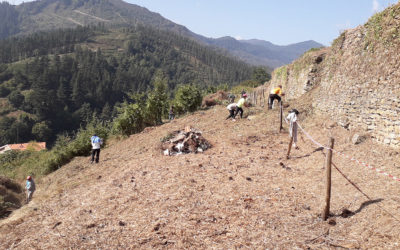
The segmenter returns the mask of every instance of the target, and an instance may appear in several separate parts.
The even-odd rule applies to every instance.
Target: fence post
[[[264,91],[265,91],[263,88],[262,95],[262,105],[264,108],[265,104],[265,95]]]
[[[330,138],[329,144],[329,148],[326,157],[325,165],[326,171],[326,197],[325,201],[326,201],[325,207],[323,213],[323,220],[327,220],[328,216],[329,218],[330,208],[331,186],[331,172],[332,154],[332,150],[334,146],[334,138]]]
[[[280,101],[280,126],[279,131],[280,133],[283,128],[282,122],[283,118],[283,106],[282,102],[284,101]]]
[[[293,141],[293,137],[291,135],[288,149],[287,156],[286,158],[289,159],[290,157],[290,153]]]

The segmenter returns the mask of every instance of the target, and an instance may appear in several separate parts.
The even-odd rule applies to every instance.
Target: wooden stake
[[[328,216],[329,218],[330,208],[331,188],[331,172],[332,154],[332,150],[334,146],[334,138],[330,138],[329,144],[329,148],[326,157],[325,165],[326,171],[326,197],[325,201],[326,201],[325,207],[323,213],[323,220],[327,220]]]
[[[281,100],[280,105],[280,126],[279,131],[280,133],[283,128],[282,124],[283,116],[283,105]]]
[[[285,158],[289,159],[290,157],[290,153],[293,141],[293,137],[290,137],[289,147],[288,148],[287,157]]]

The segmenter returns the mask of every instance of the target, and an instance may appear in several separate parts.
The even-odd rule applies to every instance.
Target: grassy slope
[[[333,172],[332,219],[337,225],[330,225],[319,218],[324,202],[325,172],[323,168],[324,157],[303,135],[299,140],[300,150],[293,150],[291,160],[285,160],[288,140],[287,132],[277,133],[277,111],[267,113],[253,107],[251,120],[224,121],[227,112],[224,107],[217,107],[207,111],[200,111],[156,128],[150,128],[123,141],[114,143],[102,151],[100,165],[90,165],[87,157],[77,158],[61,169],[43,179],[38,185],[39,189],[32,203],[16,212],[0,226],[0,245],[8,247],[61,248],[157,248],[232,248],[236,247],[263,248],[322,248],[332,246],[340,246],[350,248],[395,248],[399,243],[400,233],[397,222],[374,203],[384,207],[399,217],[398,183],[334,155],[334,162],[375,201],[370,203],[344,180],[337,172]],[[328,133],[336,139],[335,148],[400,176],[400,170],[393,165],[399,161],[393,152],[368,140],[357,147],[349,142],[350,132],[331,124],[327,119],[310,114],[301,118],[302,125],[320,142],[328,142]],[[183,128],[187,125],[191,125],[203,131],[204,136],[214,147],[202,154],[162,157],[159,147],[160,139],[172,131]],[[340,217],[343,208],[353,211],[354,215],[347,218]],[[303,110],[309,109],[309,103],[291,104]]]

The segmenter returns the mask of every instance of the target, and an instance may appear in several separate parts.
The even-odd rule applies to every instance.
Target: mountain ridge
[[[46,30],[58,28],[71,28],[77,25],[84,25],[97,24],[99,21],[107,24],[118,25],[133,25],[140,23],[162,29],[166,29],[191,38],[208,45],[215,46],[226,50],[230,53],[253,65],[259,65],[268,66],[272,68],[289,63],[295,58],[302,54],[306,51],[316,46],[320,47],[323,45],[315,42],[311,43],[305,42],[306,46],[296,48],[290,45],[286,46],[273,45],[277,48],[281,48],[277,54],[275,49],[267,48],[264,43],[260,48],[257,43],[238,41],[226,44],[223,42],[224,38],[208,38],[193,32],[184,26],[177,24],[146,8],[119,0],[91,0],[87,1],[79,0],[74,1],[68,0],[42,0],[40,1],[28,2],[13,7],[4,3],[0,5],[8,9],[8,12],[16,10],[19,14],[19,19],[17,24],[9,17],[4,16],[3,28],[0,27],[0,38],[4,38],[11,35],[26,34],[42,30]]]

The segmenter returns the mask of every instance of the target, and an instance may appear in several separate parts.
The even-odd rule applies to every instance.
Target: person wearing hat
[[[236,111],[233,118],[235,119],[236,115],[240,112],[240,118],[242,118],[243,114],[243,107],[245,103],[247,96],[247,95],[248,94],[244,93],[241,98],[236,105],[237,107]]]
[[[102,143],[102,139],[95,134],[91,137],[92,150],[91,163],[93,163],[95,159],[96,163],[100,162],[99,161],[100,150]]]
[[[26,185],[25,190],[26,188],[27,194],[26,204],[27,203],[29,203],[32,198],[34,192],[36,188],[35,187],[35,182],[34,182],[32,177],[31,176],[27,176]]]
[[[271,92],[269,96],[268,107],[268,109],[272,109],[272,106],[275,99],[279,101],[277,102],[280,103],[281,101],[281,96],[284,96],[284,93],[282,93],[282,85],[278,85],[278,87],[274,88]]]
[[[298,128],[297,121],[297,116],[299,115],[299,111],[296,109],[292,109],[289,113],[287,117],[287,119],[289,122],[290,127],[289,129],[290,137],[293,138],[293,145],[295,149],[298,149],[298,146],[296,145],[297,141],[297,126]]]

